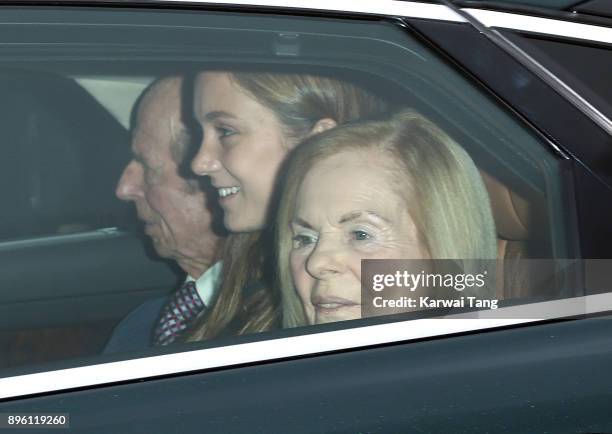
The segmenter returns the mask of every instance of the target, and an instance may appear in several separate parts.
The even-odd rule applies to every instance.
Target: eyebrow
[[[308,229],[314,230],[313,226],[301,218],[299,217],[295,217],[292,221],[292,223],[304,227]]]
[[[232,114],[225,111],[211,111],[213,112],[209,112],[204,116],[204,120],[209,121],[210,121],[223,117],[234,119],[237,117]]]
[[[131,158],[139,164],[146,168],[150,168],[151,166],[145,159],[141,154],[133,154]]]
[[[390,223],[390,221],[379,214],[375,212],[371,211],[367,211],[363,212],[359,211],[355,211],[349,213],[342,216],[338,222],[340,224],[342,224],[356,220],[360,218],[365,214],[379,219],[385,222]],[[293,224],[296,224],[306,228],[314,230],[313,226],[309,223],[303,219],[299,217],[295,217],[292,221]]]
[[[131,147],[131,151],[132,159],[133,159],[140,162],[143,160],[142,155],[133,148],[135,147]]]
[[[342,224],[356,220],[360,218],[365,214],[379,219],[389,223],[389,220],[383,217],[379,214],[375,212],[371,211],[367,211],[363,212],[357,211],[343,215],[337,223]]]

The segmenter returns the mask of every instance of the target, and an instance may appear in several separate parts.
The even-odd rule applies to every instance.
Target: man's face
[[[203,273],[214,259],[218,238],[211,229],[212,216],[207,207],[207,198],[202,190],[182,177],[179,172],[180,150],[188,139],[187,131],[181,120],[181,81],[177,77],[160,81],[144,96],[138,111],[132,138],[132,146],[133,158],[124,169],[116,190],[116,195],[120,199],[134,202],[139,217],[145,224],[145,232],[152,240],[157,253],[163,257],[175,259],[187,273],[196,278]]]

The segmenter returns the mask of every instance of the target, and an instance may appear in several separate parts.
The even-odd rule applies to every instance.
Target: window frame
[[[302,336],[265,340],[257,342],[128,360],[11,377],[0,379],[0,399],[6,399],[113,383],[180,374],[260,362],[271,362],[300,356],[311,355],[382,345],[402,343],[431,338],[496,329],[555,319],[568,318],[612,310],[612,294],[600,294],[586,297],[545,302],[564,314],[548,318],[539,317],[509,320],[496,320],[481,318],[467,324],[464,319],[454,318],[427,320],[412,320],[409,327],[406,321],[319,333],[315,332]],[[383,2],[388,9],[380,8],[352,11],[346,13],[365,13],[379,15],[391,14],[409,16],[411,20],[418,19],[439,20],[438,16],[433,16],[430,8],[412,10],[403,2]],[[446,9],[434,9],[440,12],[444,22],[464,22],[455,14],[447,15]],[[278,3],[252,2],[242,2],[242,4],[276,7]],[[308,5],[307,9],[317,9],[310,1],[294,7],[301,11]],[[601,301],[602,310],[592,307],[585,310],[584,306],[597,301]],[[329,11],[330,5],[320,1],[320,11]],[[337,8],[337,12],[345,13],[345,9]],[[432,327],[436,328],[437,332],[431,333]],[[286,9],[270,9],[277,12]],[[199,1],[198,5],[209,3]],[[572,307],[562,307],[569,303]],[[382,340],[379,333],[386,337]],[[330,340],[321,338],[326,335]],[[90,376],[98,380],[90,380]]]

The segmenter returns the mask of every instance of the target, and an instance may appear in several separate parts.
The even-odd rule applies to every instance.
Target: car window
[[[9,324],[2,332],[4,376],[155,355],[254,342],[389,323],[582,295],[583,287],[558,270],[556,260],[578,257],[571,185],[565,171],[568,159],[543,135],[410,30],[381,19],[306,18],[199,10],[164,12],[143,9],[35,8],[7,10],[6,21],[21,24],[7,27],[7,40],[30,41],[17,55],[8,44],[0,46],[0,86],[15,95],[4,109],[2,187],[11,204],[4,218],[2,306]],[[472,295],[489,303],[465,305],[435,303],[415,309],[386,305],[372,317],[362,317],[362,283],[366,275],[396,275],[393,260],[425,260],[449,260],[464,267],[447,274],[465,276],[468,265],[475,276],[502,260],[504,272],[492,273],[484,295],[451,285],[451,302]],[[211,231],[226,245],[205,266],[210,292],[198,293],[207,307],[188,326],[188,334],[166,346],[150,344],[175,332],[157,328],[162,309],[178,290],[190,295],[199,288],[186,276],[201,277],[182,247],[204,239],[203,232],[189,232],[187,224],[203,224],[201,219],[182,220],[205,206],[211,207]],[[164,131],[181,146],[177,152],[148,154],[150,147],[163,145],[154,131]],[[143,318],[112,342],[118,326],[131,314]],[[165,181],[170,175],[185,188],[172,190]],[[176,103],[179,116],[170,120],[165,109]],[[236,289],[242,304],[225,295],[230,287]],[[136,334],[149,344],[129,348]],[[321,100],[337,111],[319,112]],[[140,220],[136,224],[123,215],[136,212]],[[291,88],[296,101],[279,94]],[[426,295],[432,301],[446,297],[433,292]],[[212,267],[219,257],[224,259],[219,270]],[[136,175],[136,185],[124,180]],[[170,161],[177,167],[165,173]]]
[[[23,69],[4,68],[0,80],[5,97],[2,111],[5,151],[2,161],[2,186],[7,205],[1,219],[0,239],[6,240],[26,237],[55,235],[88,231],[115,226],[126,217],[126,208],[113,199],[112,190],[121,162],[125,157],[125,145],[128,140],[128,131],[105,108],[71,77]],[[100,153],[105,153],[105,158],[97,158]]]
[[[530,36],[522,36],[515,39],[518,44],[546,67],[590,102],[608,118],[612,118],[612,93],[606,79],[606,73],[612,65],[612,50],[609,44],[590,44],[558,39],[543,38]]]
[[[612,16],[612,12],[610,8],[610,4],[604,1],[600,0],[591,0],[584,3],[577,4],[575,10],[578,12],[587,14],[592,15],[604,17],[608,17]]]
[[[73,79],[84,88],[118,120],[124,128],[130,129],[130,117],[132,108],[138,97],[153,80],[151,77],[120,77],[104,76],[100,77],[92,76],[77,76]]]

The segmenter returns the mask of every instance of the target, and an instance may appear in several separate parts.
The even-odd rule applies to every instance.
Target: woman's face
[[[291,223],[293,238],[293,247],[290,257],[292,276],[310,324],[361,318],[361,259],[422,259],[428,254],[419,241],[416,226],[408,211],[405,199],[396,194],[390,157],[370,151],[360,152],[342,152],[314,165],[305,178],[298,192],[295,217]]]
[[[224,211],[224,222],[227,229],[234,232],[242,232],[259,230],[265,225],[268,208],[277,172],[291,145],[283,134],[280,122],[272,111],[260,104],[232,82],[228,73],[202,73],[197,79],[195,93],[195,114],[203,130],[203,139],[198,153],[192,162],[192,168],[196,174],[210,176],[213,186],[217,189],[220,203]]]

